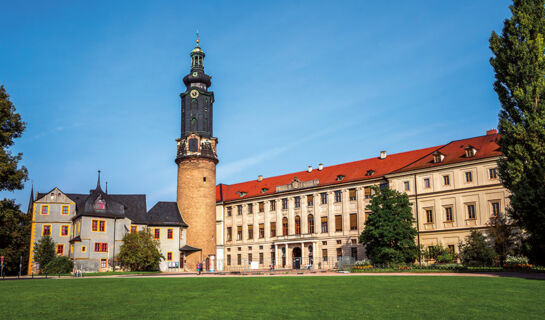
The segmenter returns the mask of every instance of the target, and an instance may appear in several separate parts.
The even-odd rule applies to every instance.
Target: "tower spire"
[[[96,189],[99,190],[97,189],[101,189],[101,185],[100,178],[101,170],[98,170],[98,174],[97,187]]]
[[[30,198],[28,207],[27,212],[27,213],[32,214],[33,205],[34,201],[34,194],[33,185],[33,181],[31,181],[31,185]]]

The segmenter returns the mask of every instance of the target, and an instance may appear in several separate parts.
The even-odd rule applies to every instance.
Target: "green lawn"
[[[323,318],[354,319],[370,318],[379,319],[423,319],[542,319],[545,314],[545,281],[510,278],[420,276],[339,276],[335,277],[268,277],[210,278],[141,278],[135,279],[121,278],[0,281],[0,318],[5,319],[157,319],[227,319],[232,318],[275,319],[298,318],[319,319]]]

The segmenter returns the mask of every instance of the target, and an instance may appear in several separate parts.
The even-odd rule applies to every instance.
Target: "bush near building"
[[[134,233],[127,233],[123,238],[123,244],[120,248],[120,252],[118,257],[121,267],[130,271],[154,271],[159,269],[159,263],[164,258],[159,250],[159,241],[153,239],[151,233],[147,230]]]
[[[38,263],[41,271],[45,271],[45,267],[55,258],[55,243],[50,236],[44,236],[39,240],[35,242],[34,247],[34,261]]]
[[[69,258],[65,256],[57,256],[46,265],[45,265],[44,269],[43,269],[46,274],[67,274],[72,272],[73,270],[73,265],[74,267],[73,261]]]
[[[462,262],[465,266],[493,266],[497,256],[495,252],[491,246],[490,246],[482,232],[474,230],[466,237],[465,241],[459,244],[459,255]]]

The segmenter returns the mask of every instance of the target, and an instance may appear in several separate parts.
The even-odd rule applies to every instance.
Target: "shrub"
[[[492,248],[487,242],[482,232],[473,230],[470,234],[466,237],[465,242],[459,244],[460,256],[462,261],[465,266],[492,266],[496,257],[496,253]]]
[[[159,269],[159,264],[162,259],[164,259],[159,250],[159,242],[153,239],[151,233],[147,230],[134,233],[127,233],[123,238],[123,244],[120,248],[120,252],[118,258],[121,266],[131,271],[154,271]]]
[[[522,265],[530,263],[527,257],[519,256],[512,256],[508,255],[506,258],[505,263],[505,265]]]
[[[456,257],[455,253],[451,252],[450,250],[446,249],[441,245],[443,244],[438,244],[440,245],[431,246],[425,254],[426,259],[431,259],[435,260],[436,263],[441,264],[450,263],[455,262],[456,258]]]
[[[47,264],[46,264],[44,268],[44,272],[48,274],[64,274],[72,272],[73,268],[73,261],[67,257],[65,256],[57,256]]]

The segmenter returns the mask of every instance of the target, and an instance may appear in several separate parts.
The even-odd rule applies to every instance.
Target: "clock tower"
[[[190,52],[191,62],[191,71],[183,79],[186,90],[180,94],[181,100],[181,136],[177,140],[177,152],[175,161],[178,166],[177,187],[177,201],[180,212],[184,220],[188,225],[186,242],[188,246],[182,252],[186,258],[184,268],[189,269],[195,269],[197,264],[208,258],[215,262],[216,246],[216,165],[218,161],[216,150],[218,140],[213,135],[213,108],[214,96],[213,92],[208,90],[211,85],[211,77],[204,73],[204,60],[205,54],[199,46],[199,41],[197,37],[197,46]],[[200,248],[200,253],[195,251]]]

